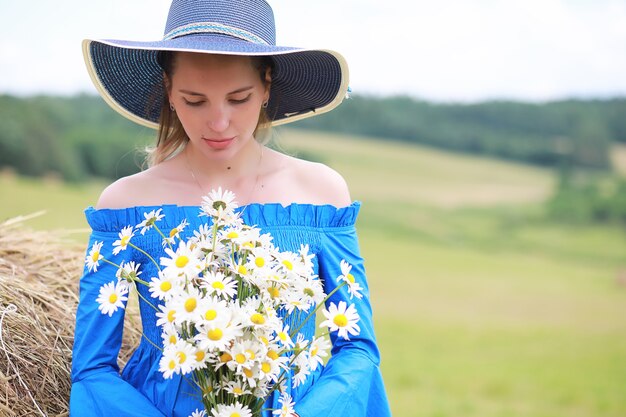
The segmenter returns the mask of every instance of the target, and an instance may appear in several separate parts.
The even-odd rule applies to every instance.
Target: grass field
[[[550,171],[504,162],[447,153],[390,142],[386,144],[343,136],[286,130],[279,133],[283,149],[331,165],[346,177],[355,198],[364,202],[358,227],[371,288],[378,336],[383,358],[382,368],[395,417],[512,416],[544,417],[625,416],[626,408],[626,233],[618,228],[595,226],[571,226],[547,222],[542,215],[542,202],[551,192],[555,179]],[[49,213],[29,221],[36,228],[86,228],[81,212],[86,205],[93,204],[104,184],[74,187],[4,176],[0,180],[0,219],[44,209]]]

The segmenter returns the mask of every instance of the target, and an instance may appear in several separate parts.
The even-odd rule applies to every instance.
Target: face
[[[262,81],[258,71],[248,57],[186,53],[178,53],[175,58],[171,77],[168,81],[168,96],[187,135],[193,150],[213,159],[230,159],[237,155],[242,149],[253,144],[254,139],[253,134],[257,126],[261,106],[269,97],[269,84]]]

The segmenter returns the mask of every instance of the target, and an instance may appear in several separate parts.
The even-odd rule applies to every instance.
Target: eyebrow
[[[255,87],[251,86],[246,86],[227,93],[227,95],[235,94],[247,91]],[[201,93],[188,90],[184,89],[180,89],[179,92],[185,94],[195,96],[200,96],[204,97],[205,95]]]

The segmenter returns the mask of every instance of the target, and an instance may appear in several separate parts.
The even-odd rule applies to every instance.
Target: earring
[[[173,113],[174,112],[176,111],[173,105],[173,104],[170,103],[170,109]]]
[[[262,107],[265,108],[269,107],[268,106],[269,100],[266,101],[265,101],[262,103]]]

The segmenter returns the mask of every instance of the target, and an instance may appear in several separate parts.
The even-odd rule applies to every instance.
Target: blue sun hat
[[[336,51],[306,49],[294,47],[276,46],[274,16],[270,5],[265,0],[174,0],[170,8],[162,40],[150,42],[118,40],[97,40],[87,39],[83,41],[83,52],[88,71],[99,93],[112,108],[134,122],[157,129],[165,92],[162,84],[163,71],[157,62],[158,51],[176,51],[249,56],[270,56],[273,62],[272,81],[267,113],[274,126],[325,113],[338,106],[346,95],[348,88],[348,67],[344,58]]]

